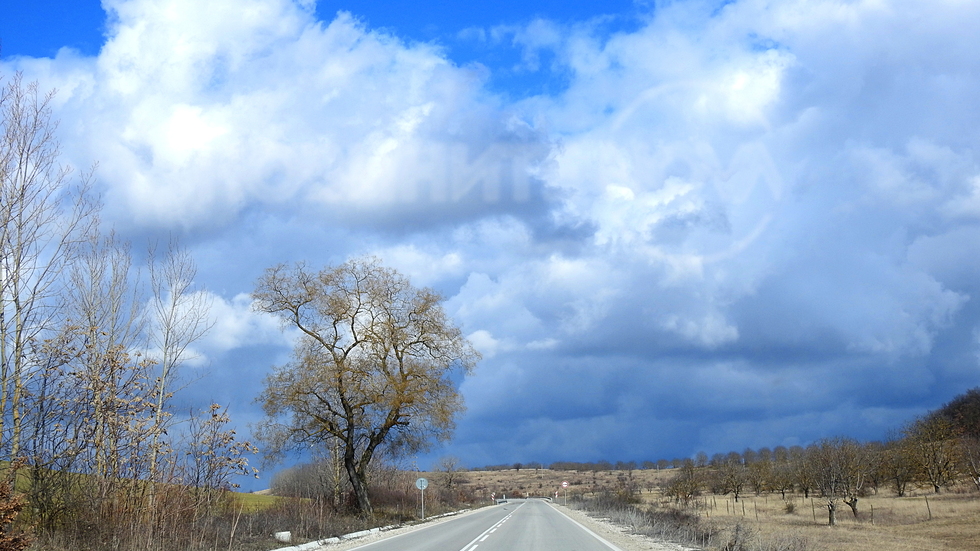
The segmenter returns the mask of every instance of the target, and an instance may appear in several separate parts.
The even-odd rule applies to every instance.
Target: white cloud
[[[707,371],[733,395],[785,392],[785,376],[824,389],[813,397],[792,387],[798,409],[766,423],[705,419],[704,439],[737,429],[731,445],[758,426],[774,432],[775,443],[819,435],[808,423],[844,428],[853,412],[832,401],[847,401],[890,423],[889,411],[911,412],[909,402],[939,395],[962,383],[975,350],[980,194],[980,107],[980,6],[968,3],[897,0],[740,0],[713,12],[704,2],[665,2],[634,30],[603,34],[592,21],[569,26],[538,20],[527,25],[465,32],[490,49],[505,39],[525,50],[519,67],[456,66],[434,45],[410,44],[366,28],[349,14],[318,23],[306,5],[280,0],[193,2],[186,0],[115,0],[107,4],[118,15],[100,57],[89,60],[63,50],[55,60],[15,60],[11,63],[61,90],[57,107],[67,154],[81,167],[97,159],[113,216],[137,226],[184,226],[202,241],[214,238],[197,230],[254,231],[245,250],[260,249],[264,259],[303,253],[312,264],[371,252],[423,284],[447,290],[447,308],[486,357],[477,377],[461,386],[479,415],[527,403],[546,411],[564,402],[555,389],[571,369],[582,394],[567,422],[530,409],[524,428],[631,425],[641,405],[664,434],[697,434],[654,399],[664,381],[676,381],[672,394],[721,388],[686,376],[709,355],[725,367]],[[217,326],[202,350],[231,350],[253,342],[278,343],[273,322],[249,312],[247,295],[216,301]],[[560,74],[565,89],[510,104],[487,90],[495,70]],[[744,413],[745,403],[723,402],[717,417]],[[236,225],[243,213],[261,221],[242,230]]]
[[[80,69],[72,59],[42,65],[26,60],[21,64],[60,89],[67,155],[83,167],[95,158],[113,215],[145,225],[188,228],[226,224],[250,204],[287,209],[301,201],[308,209],[350,222],[395,212],[398,218],[426,222],[449,205],[467,214],[524,207],[536,185],[529,173],[546,152],[538,132],[509,118],[482,89],[480,73],[450,64],[435,47],[422,44],[405,45],[393,36],[367,30],[354,17],[343,13],[327,25],[316,21],[310,10],[287,0],[193,2],[185,0],[118,0],[105,4],[110,13],[109,38],[97,59]]]
[[[211,313],[213,324],[210,330],[204,338],[201,346],[213,353],[219,353],[243,347],[270,344],[291,346],[294,342],[292,333],[281,331],[279,318],[253,310],[251,296],[245,292],[228,299],[212,294]]]

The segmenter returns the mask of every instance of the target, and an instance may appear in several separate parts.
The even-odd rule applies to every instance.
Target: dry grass
[[[805,539],[810,550],[828,550],[845,548],[849,551],[914,551],[949,550],[975,551],[980,548],[980,496],[971,486],[961,485],[939,496],[925,490],[915,491],[900,499],[888,490],[860,499],[858,519],[853,517],[850,509],[841,502],[838,507],[836,527],[829,527],[825,502],[819,498],[808,500],[797,494],[788,494],[784,501],[779,494],[749,495],[735,503],[730,496],[705,495],[687,508],[727,530],[739,522],[751,529],[759,542],[779,542],[790,538]],[[571,500],[577,495],[587,496],[604,491],[615,491],[629,473],[616,471],[589,472],[522,469],[512,470],[466,472],[463,484],[488,499],[492,491],[499,498],[502,493],[555,497],[563,480],[569,481],[568,495]],[[641,498],[645,506],[663,508],[676,506],[660,494],[659,484],[669,479],[675,471],[636,470],[632,474],[633,480],[641,489]],[[429,473],[430,480],[439,480],[439,473]]]

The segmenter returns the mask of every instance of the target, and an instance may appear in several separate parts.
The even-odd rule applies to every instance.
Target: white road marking
[[[480,534],[470,542],[463,547],[460,551],[472,551],[477,548],[478,543],[483,541],[491,532],[495,530],[514,514],[515,512],[526,504],[526,502],[520,505],[511,513]]]
[[[586,532],[591,535],[597,540],[606,546],[610,549],[614,551],[622,551],[621,549],[606,540],[590,530],[558,509],[553,505],[549,503],[549,504],[553,509]]]

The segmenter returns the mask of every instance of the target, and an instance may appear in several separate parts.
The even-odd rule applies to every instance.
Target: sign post
[[[564,493],[564,504],[567,508],[567,488],[569,485],[568,481],[564,481],[562,482],[562,486]]]
[[[424,502],[424,491],[428,485],[428,479],[420,477],[416,480],[415,484],[417,488],[421,491],[421,517],[423,521],[425,519]]]

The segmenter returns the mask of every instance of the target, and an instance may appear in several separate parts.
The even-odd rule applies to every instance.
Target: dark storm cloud
[[[808,442],[832,434],[874,439],[979,382],[980,124],[980,9],[968,3],[801,1],[669,2],[640,17],[638,26],[608,30],[601,22],[555,23],[541,20],[505,28],[509,46],[528,49],[521,70],[558,74],[562,86],[537,96],[491,92],[492,74],[515,68],[452,62],[441,48],[372,30],[344,13],[327,23],[287,0],[251,0],[256,17],[239,17],[239,2],[194,3],[188,0],[114,0],[115,25],[97,59],[64,52],[54,59],[17,59],[12,64],[60,91],[57,107],[67,157],[82,167],[97,159],[110,217],[134,236],[175,229],[188,239],[217,302],[218,325],[200,349],[220,381],[256,376],[288,355],[289,339],[249,309],[248,291],[265,266],[302,260],[318,266],[369,253],[447,296],[447,308],[485,357],[460,387],[469,406],[452,444],[431,454],[454,453],[470,465],[533,460],[643,459]],[[256,342],[280,353],[245,354]],[[236,406],[257,417],[249,395]],[[155,14],[161,7],[181,16],[164,21]],[[174,36],[188,48],[174,56]]]

